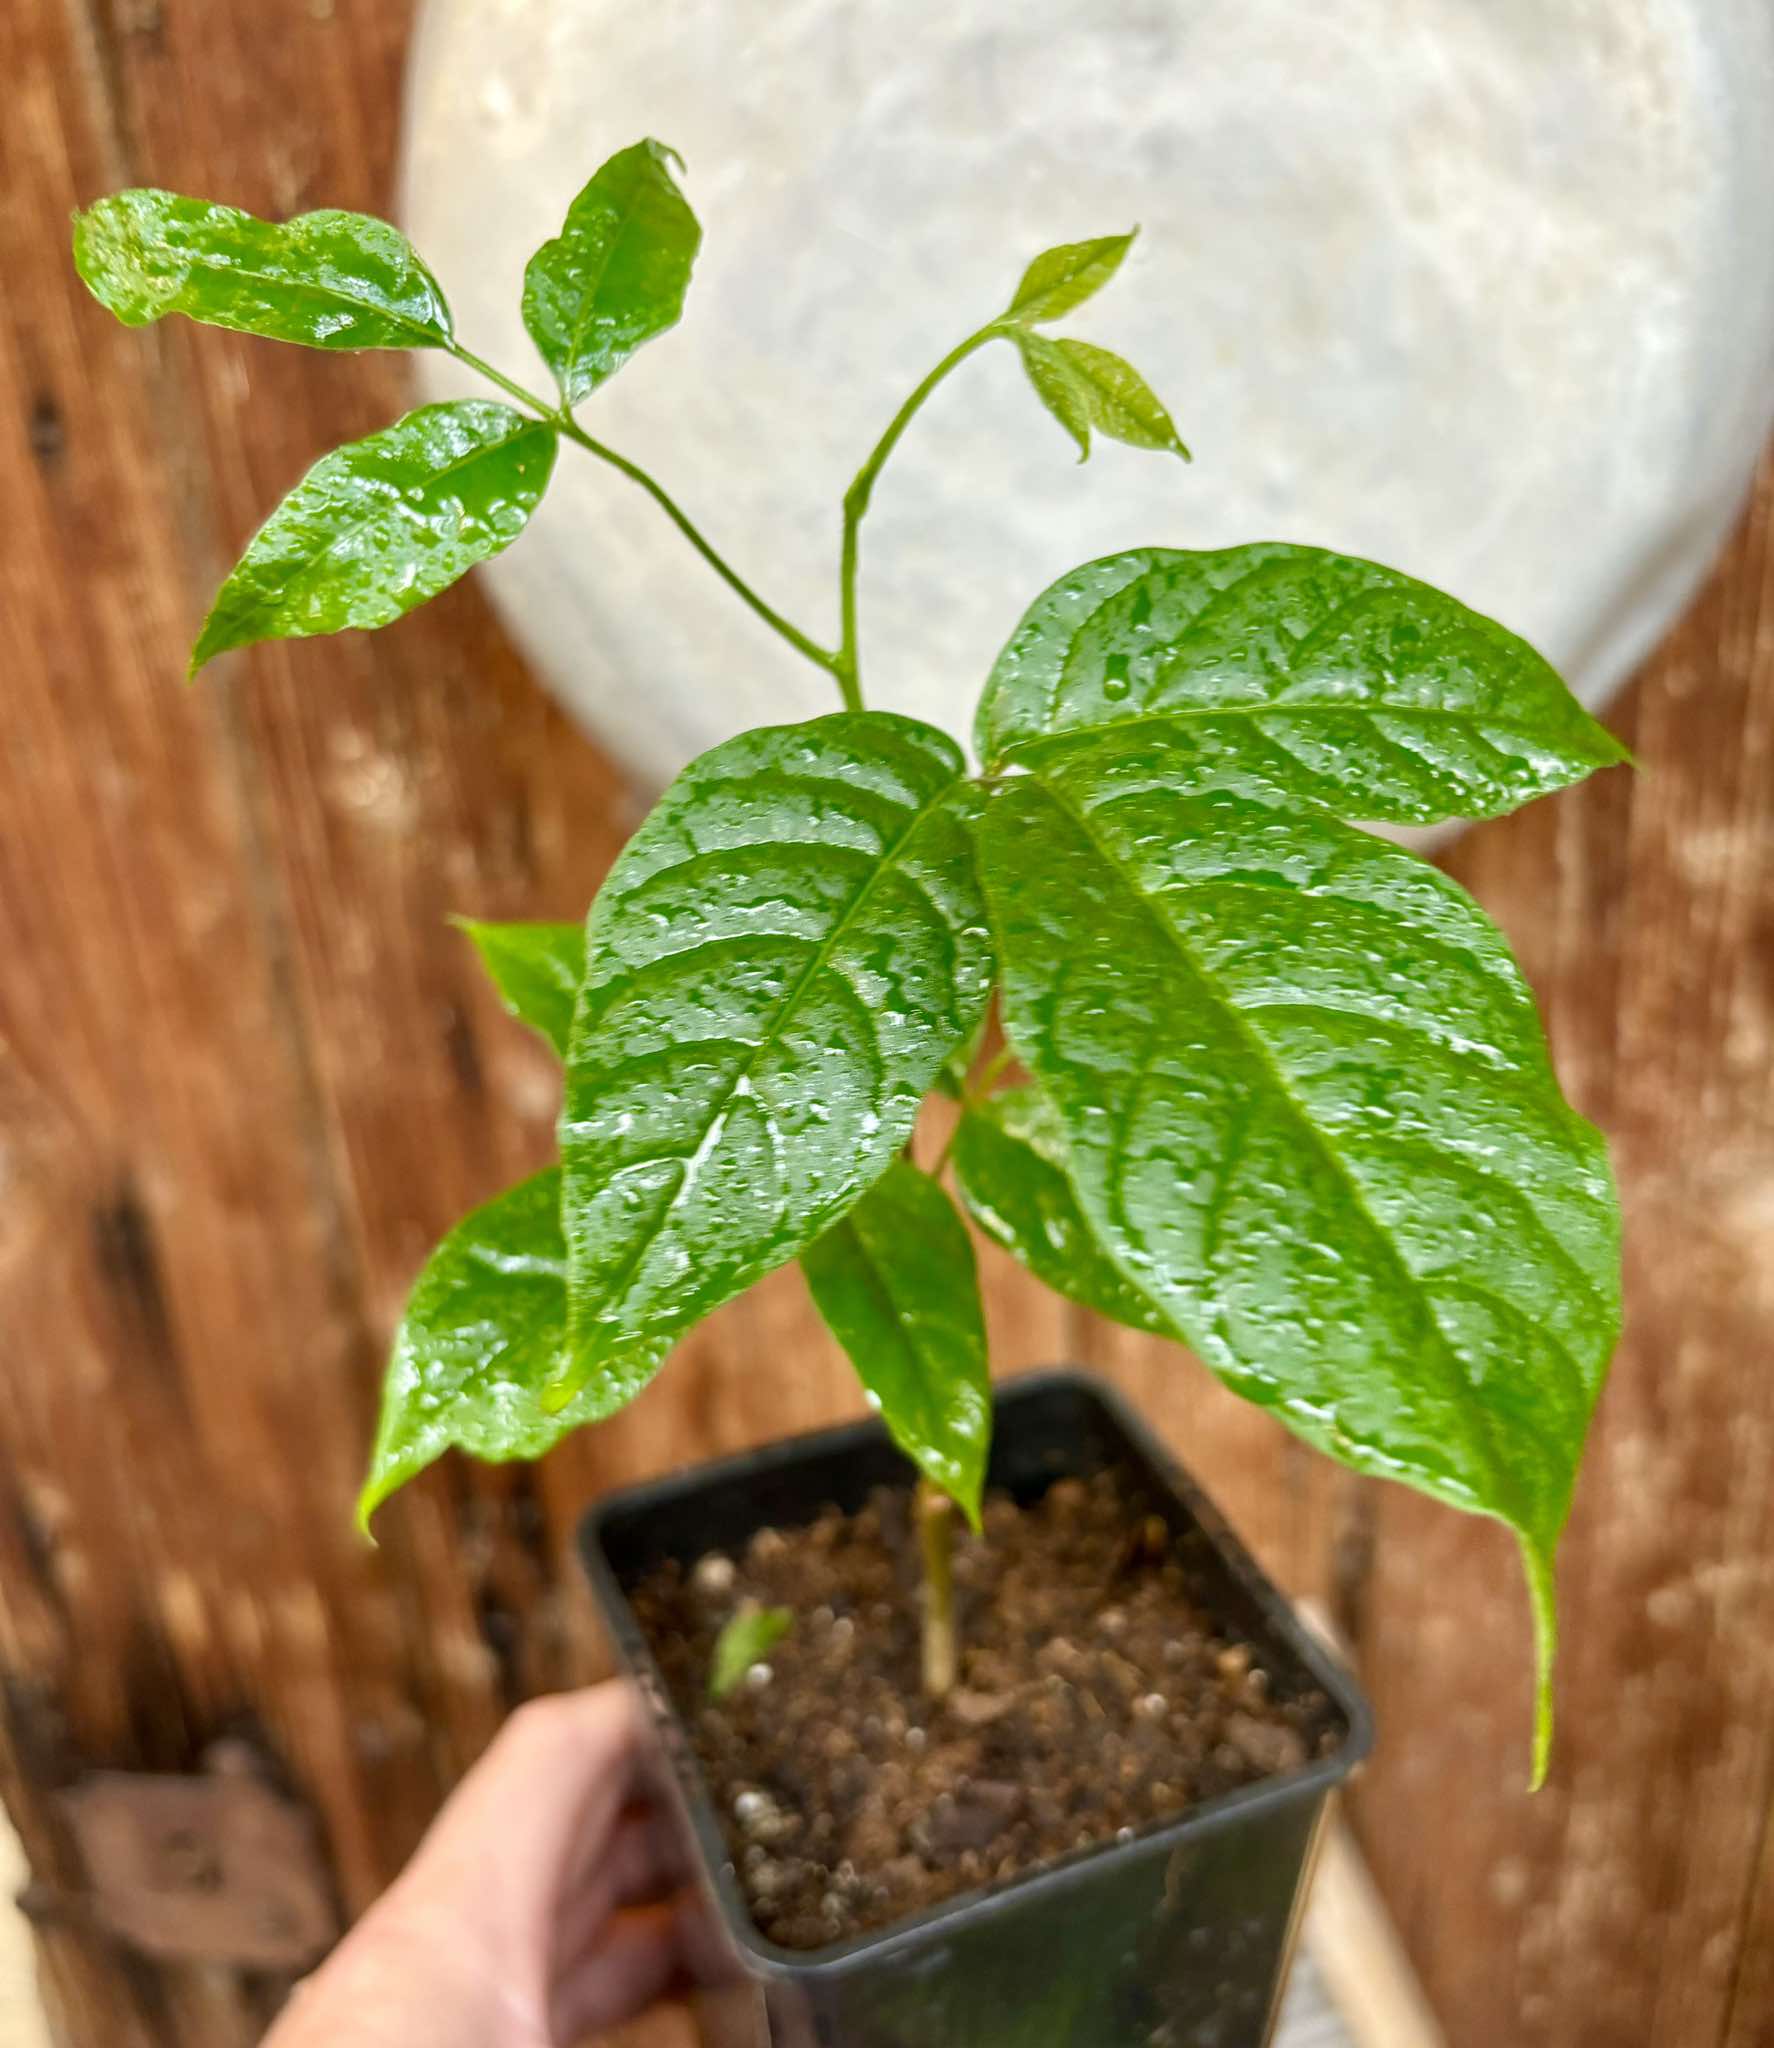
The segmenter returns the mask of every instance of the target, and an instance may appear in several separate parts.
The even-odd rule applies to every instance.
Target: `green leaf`
[[[561,1174],[552,1166],[473,1212],[436,1247],[415,1286],[399,1328],[385,1381],[379,1428],[357,1513],[365,1531],[376,1507],[452,1445],[488,1462],[538,1458],[573,1429],[608,1415],[641,1390],[664,1354],[633,1355],[563,1407],[548,1408],[539,1397],[563,1375],[567,1338],[566,1254],[559,1221]]]
[[[1068,1176],[1064,1136],[1055,1113],[1033,1085],[1009,1089],[963,1111],[951,1156],[962,1200],[980,1228],[1055,1292],[1117,1323],[1174,1337],[1177,1329],[1126,1278],[1099,1245]]]
[[[1089,400],[1071,366],[1054,341],[1031,333],[1020,333],[1014,336],[1026,373],[1042,404],[1069,434],[1079,448],[1079,462],[1087,461],[1091,448],[1091,414]]]
[[[1006,1033],[1054,1109],[1079,1206],[1100,1248],[1228,1384],[1343,1462],[1501,1519],[1517,1531],[1543,1598],[1585,1431],[1619,1327],[1619,1219],[1602,1140],[1560,1097],[1531,997],[1498,932],[1454,882],[1402,850],[1319,812],[1254,799],[1236,774],[1179,791],[1136,740],[1103,736],[1090,751],[1004,785],[977,831],[981,872],[1002,957]]]
[[[670,1338],[815,1241],[878,1179],[910,1134],[921,1097],[985,1008],[993,962],[966,829],[975,795],[953,742],[917,721],[877,711],[754,731],[715,748],[685,769],[624,851],[595,902],[588,930],[587,971],[572,1035],[562,1133],[578,1369]]]
[[[80,276],[94,296],[126,325],[144,325],[174,312],[213,326],[326,349],[447,347],[452,319],[440,288],[405,237],[385,221],[337,210],[310,212],[278,225],[236,209],[152,188],[114,193],[74,217],[73,257]]]
[[[1036,257],[1028,266],[1004,317],[1018,323],[1045,322],[1058,318],[1093,296],[1114,277],[1138,233],[1137,229],[1128,233],[1057,246]]]
[[[496,402],[469,400],[426,406],[363,440],[338,448],[317,462],[265,522],[216,596],[192,656],[191,673],[222,652],[259,641],[386,625],[458,580],[473,564],[502,551],[522,530],[547,485],[557,447],[554,429]]]
[[[676,154],[657,141],[645,140],[609,158],[572,202],[560,235],[539,248],[525,269],[523,321],[557,381],[566,407],[573,407],[613,373],[643,343],[672,327],[680,316],[702,232],[669,170]]]
[[[1135,447],[1176,454],[1186,461],[1191,458],[1165,408],[1133,365],[1109,350],[1069,337],[1052,339],[1020,329],[1012,334],[1037,395],[1081,447],[1081,460],[1089,458],[1091,428]]]
[[[1235,771],[1249,792],[1307,799],[1347,818],[1407,823],[1496,815],[1626,757],[1624,749],[1575,702],[1553,669],[1520,638],[1427,585],[1370,562],[1285,543],[1262,543],[1202,553],[1146,548],[1085,565],[1050,587],[1029,610],[994,667],[978,711],[975,744],[988,763],[1041,762],[1109,729],[1140,735],[1180,787]]]
[[[843,1218],[802,1254],[802,1268],[818,1311],[849,1356],[896,1445],[978,1525],[992,1420],[985,1328],[972,1243],[949,1197],[936,1180],[900,1158]]]
[[[583,972],[585,936],[583,923],[483,922],[460,917],[454,921],[470,939],[509,1012],[544,1036],[562,1057],[566,1057],[578,984]]]
[[[730,1695],[747,1675],[794,1626],[794,1611],[782,1607],[766,1608],[750,1601],[743,1603],[721,1629],[714,1648],[707,1690],[711,1698],[719,1700]]]

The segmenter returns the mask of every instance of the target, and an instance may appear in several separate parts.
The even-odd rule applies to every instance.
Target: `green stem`
[[[833,665],[847,708],[861,709],[858,602],[857,592],[860,563],[860,524],[868,511],[877,476],[915,415],[941,382],[968,357],[1003,331],[995,321],[975,332],[946,355],[917,386],[900,407],[844,496],[840,579],[841,640]]]
[[[940,1701],[952,1691],[958,1678],[959,1648],[955,1612],[952,1557],[954,1509],[950,1498],[928,1480],[919,1480],[914,1510],[918,1525],[923,1568],[922,1684],[926,1695]]]
[[[837,678],[847,708],[859,708],[853,679],[847,682],[837,652],[821,646],[768,603],[720,554],[671,496],[648,472],[604,443],[585,433],[566,410],[551,406],[458,343],[450,343],[451,354],[543,419],[560,433],[644,489],[710,567],[758,617],[806,659]]]

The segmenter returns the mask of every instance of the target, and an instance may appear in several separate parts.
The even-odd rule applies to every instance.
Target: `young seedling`
[[[752,1600],[741,1603],[720,1631],[714,1646],[707,1689],[711,1700],[726,1699],[768,1655],[771,1649],[791,1631],[795,1620],[791,1610],[780,1607],[764,1607]]]
[[[252,539],[201,628],[192,666],[257,640],[387,624],[516,539],[542,496],[563,440],[639,485],[742,601],[833,682],[841,710],[734,738],[689,764],[633,837],[580,925],[467,926],[506,1002],[551,1040],[566,1066],[560,1162],[469,1215],[439,1246],[417,1283],[395,1344],[361,1517],[453,1444],[487,1459],[531,1457],[634,1397],[686,1329],[792,1258],[894,1438],[920,1470],[927,1684],[940,1694],[956,1670],[948,1503],[976,1521],[991,1429],[985,1334],[970,1240],[943,1180],[909,1155],[919,1103],[934,1086],[960,1096],[952,1178],[977,1224],[1068,1299],[1191,1346],[1225,1382],[1336,1459],[1505,1522],[1519,1537],[1538,1626],[1537,1776],[1549,1743],[1554,1551],[1619,1319],[1618,1216],[1602,1140],[1561,1098],[1531,996],[1499,933],[1450,878],[1358,825],[1494,817],[1625,757],[1526,643],[1447,596],[1379,565],[1285,542],[1194,552],[1148,547],[1082,565],[1034,599],[985,682],[974,726],[977,772],[944,732],[864,705],[858,595],[862,529],[880,470],[935,387],[991,342],[1015,348],[1037,397],[1088,456],[1093,432],[1183,457],[1171,417],[1133,367],[1094,344],[1045,332],[1116,274],[1131,233],[1065,245],[1036,256],[1004,310],[967,335],[909,394],[843,496],[835,646],[794,625],[721,556],[658,481],[579,425],[575,409],[680,312],[701,234],[659,143],[611,157],[527,267],[523,317],[557,390],[542,398],[458,341],[441,288],[398,230],[354,213],[313,213],[282,225],[163,191],[122,192],[76,219],[75,260],[96,297],[131,324],[169,313],[321,348],[437,348],[484,375],[502,398],[432,405],[321,459]],[[965,1078],[993,996],[1019,1080]]]

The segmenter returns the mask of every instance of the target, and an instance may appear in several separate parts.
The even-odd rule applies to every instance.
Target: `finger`
[[[600,1853],[638,1786],[645,1731],[638,1698],[626,1684],[612,1683],[584,1692],[551,1696],[520,1707],[444,1807],[396,1888],[437,1911],[470,1910],[507,1928],[552,1928],[556,1901],[577,1868]]]
[[[677,1911],[670,1903],[626,1910],[611,1921],[599,1942],[558,1982],[553,2003],[553,2029],[559,2048],[576,2048],[585,2038],[636,2016],[667,1993],[680,1978],[682,1967]]]
[[[621,1817],[592,1867],[561,1903],[557,1933],[557,1973],[576,1962],[600,1937],[607,1922],[618,1909],[667,1899],[676,1893],[690,1875],[677,1830],[664,1816],[649,1809],[632,1809]]]

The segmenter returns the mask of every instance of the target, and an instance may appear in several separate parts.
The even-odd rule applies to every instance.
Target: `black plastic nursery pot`
[[[1066,1369],[1019,1378],[1000,1389],[989,1483],[1027,1504],[1059,1479],[1126,1467],[1165,1518],[1211,1613],[1252,1641],[1279,1681],[1322,1690],[1341,1723],[1336,1747],[1297,1770],[1234,1790],[1125,1840],[1104,1843],[854,1939],[813,1950],[788,1950],[764,1938],[749,1915],[707,1786],[627,1592],[668,1558],[689,1567],[711,1550],[739,1551],[760,1528],[803,1526],[829,1505],[853,1512],[880,1486],[906,1483],[906,1463],[874,1421],[805,1436],[607,1497],[581,1523],[583,1557],[622,1660],[645,1694],[663,1747],[665,1794],[676,1806],[727,1945],[732,1987],[704,2011],[705,2037],[719,2048],[1262,2048],[1271,2038],[1326,1798],[1370,1746],[1371,1714],[1356,1686],[1304,1629],[1207,1499],[1116,1395],[1089,1375]]]

